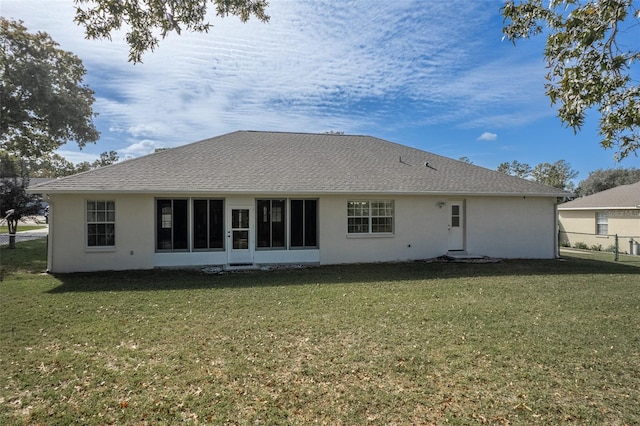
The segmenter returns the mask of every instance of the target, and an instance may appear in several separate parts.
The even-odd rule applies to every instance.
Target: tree
[[[617,168],[615,169],[600,169],[590,172],[588,177],[579,183],[575,193],[579,196],[586,196],[622,185],[632,184],[640,181],[640,169],[634,168],[625,169],[621,168]]]
[[[546,90],[552,104],[559,103],[558,113],[563,123],[577,132],[582,127],[588,112],[597,108],[600,116],[599,130],[602,147],[616,149],[614,156],[617,161],[637,152],[640,147],[640,86],[637,78],[631,77],[632,66],[640,60],[638,28],[640,13],[634,6],[634,0],[549,0],[545,6],[542,0],[524,0],[516,4],[515,0],[508,0],[501,10],[506,25],[503,30],[505,37],[514,42],[544,33],[547,37],[544,55],[548,67]]]
[[[458,160],[464,162],[468,164],[474,164],[473,161],[471,161],[468,157],[464,156],[463,156],[458,159]]]
[[[25,163],[14,158],[5,152],[0,154],[0,217],[7,222],[9,233],[9,249],[15,249],[15,235],[19,221],[26,217],[38,214],[40,209],[40,203],[34,196],[26,193],[26,189],[29,184],[29,179],[28,170]]]
[[[577,176],[578,172],[572,169],[571,165],[562,159],[554,163],[540,163],[530,171],[533,181],[560,189],[573,191],[575,185],[570,181]]]
[[[104,152],[100,154],[100,158],[91,163],[87,161],[82,162],[77,165],[74,173],[78,173],[87,171],[95,169],[101,167],[113,164],[119,161],[119,157],[116,151],[110,151],[108,152]]]
[[[92,108],[94,101],[94,92],[82,83],[86,71],[80,59],[72,53],[59,49],[57,44],[45,33],[29,34],[21,22],[9,21],[0,16],[0,71],[2,75],[0,81],[0,148],[21,158],[33,159],[45,157],[68,141],[75,141],[80,148],[98,139],[99,134],[92,121],[94,114]]]
[[[183,29],[196,32],[207,32],[213,26],[205,20],[210,2],[215,8],[217,16],[224,17],[235,14],[244,23],[253,15],[262,22],[267,22],[270,18],[265,11],[268,5],[267,0],[141,0],[133,1],[111,0],[74,0],[77,6],[75,20],[79,24],[85,27],[86,37],[92,39],[111,39],[111,33],[120,29],[124,26],[128,26],[129,30],[126,34],[126,41],[130,47],[129,62],[140,63],[143,53],[149,50],[153,51],[159,45],[158,31],[162,39],[172,32],[180,34]]]
[[[530,176],[531,172],[531,168],[529,164],[524,163],[520,163],[515,160],[512,163],[504,162],[499,165],[496,170],[510,175],[515,176],[526,179]]]
[[[70,162],[60,155],[55,153],[48,155],[49,156],[33,159],[29,159],[27,165],[28,163],[29,176],[32,178],[55,178],[67,176],[76,173],[76,168],[73,163]]]
[[[531,180],[535,182],[565,190],[574,190],[574,184],[570,181],[578,175],[577,171],[573,170],[570,164],[564,160],[560,160],[554,163],[540,163],[533,168],[530,167],[529,164],[519,162],[514,160],[513,162],[503,162],[495,169],[497,171],[522,178]]]

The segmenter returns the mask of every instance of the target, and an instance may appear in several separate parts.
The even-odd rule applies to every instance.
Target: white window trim
[[[351,200],[347,200],[347,216],[346,224],[347,230],[346,234],[348,238],[387,238],[395,236],[395,202],[391,199],[353,199]],[[348,207],[349,209],[349,203],[361,203],[363,202],[367,203],[369,212],[368,217],[368,232],[349,232],[349,218],[363,218],[366,216],[349,216]],[[373,226],[372,219],[378,217],[391,217],[391,232],[372,232]],[[372,213],[372,203],[391,203],[391,216],[374,216]]]
[[[117,242],[119,240],[115,238],[116,228],[116,203],[115,199],[84,199],[84,236],[85,252],[112,252],[117,251]],[[89,236],[88,231],[88,224],[113,224],[114,228],[114,236],[115,242],[113,245],[91,246],[88,243]],[[114,221],[88,221],[88,202],[106,202],[104,203],[112,202],[114,206],[113,212],[114,214]],[[109,210],[105,210],[106,213]]]
[[[595,217],[595,232],[596,236],[601,237],[605,237],[609,235],[608,224],[608,216],[607,212],[596,212]],[[607,233],[600,233],[599,230],[599,226],[603,226],[601,225],[606,225],[607,229]]]

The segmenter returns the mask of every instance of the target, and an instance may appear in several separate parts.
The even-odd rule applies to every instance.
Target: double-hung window
[[[393,222],[394,206],[392,200],[374,200],[370,201],[348,201],[347,206],[347,230],[348,234],[389,234],[393,233]]]
[[[188,200],[184,199],[156,199],[156,249],[162,251],[181,251],[188,250]]]
[[[256,220],[257,226],[257,248],[285,248],[286,202],[284,199],[258,199],[257,204]]]
[[[605,236],[608,235],[608,216],[607,212],[596,212],[596,234]]]
[[[115,201],[109,200],[87,200],[86,205],[87,243],[87,247],[111,247],[115,246]]]

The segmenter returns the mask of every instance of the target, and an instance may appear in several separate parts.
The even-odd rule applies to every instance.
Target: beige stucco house
[[[632,184],[620,186],[588,196],[582,197],[566,203],[559,205],[560,240],[573,246],[577,243],[585,243],[588,247],[599,246],[606,250],[615,244],[615,238],[617,234],[619,241],[619,251],[627,253],[634,252],[629,241],[640,242],[640,182]]]
[[[554,258],[557,254],[557,200],[567,193],[518,178],[373,137],[342,135],[239,131],[38,185],[33,191],[46,194],[50,207],[48,267],[51,272],[92,271],[218,265],[225,267],[278,264],[328,264],[408,260],[432,258],[451,252],[510,258]]]

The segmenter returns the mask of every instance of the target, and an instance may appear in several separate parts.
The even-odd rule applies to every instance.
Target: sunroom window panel
[[[194,249],[207,249],[208,247],[208,205],[207,200],[193,200],[193,243]]]
[[[257,247],[262,248],[278,248],[285,247],[286,235],[285,229],[286,219],[286,214],[285,207],[286,201],[281,199],[274,200],[257,200],[256,204],[257,206],[256,220],[257,224]]]
[[[271,242],[270,211],[270,200],[257,200],[257,246],[261,248],[267,248],[271,246],[270,240]]]
[[[302,200],[291,200],[290,205],[290,224],[291,246],[294,247],[300,247],[304,246],[304,231],[305,218],[304,201]]]
[[[317,225],[318,221],[317,210],[317,200],[305,200],[305,244],[303,244],[307,247],[317,247],[318,243],[317,236]]]
[[[285,247],[285,222],[284,218],[285,204],[285,200],[273,200],[272,203],[271,225],[272,229],[272,239],[271,246],[280,248],[281,247]]]
[[[174,250],[184,250],[188,248],[188,206],[187,200],[174,200],[174,234],[173,238],[174,246]]]
[[[209,200],[209,248],[214,249],[220,249],[224,248],[224,223],[223,219],[224,209],[222,200]]]
[[[156,244],[158,250],[167,250],[172,248],[172,206],[171,200],[157,200],[156,211],[157,216],[156,221],[157,228],[156,231]]]
[[[188,201],[185,199],[158,199],[156,202],[156,250],[188,250]]]

